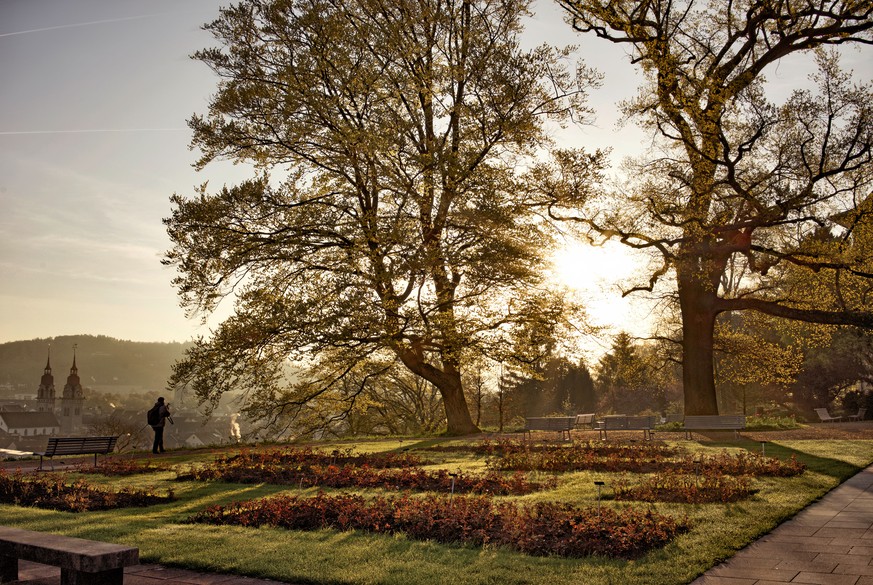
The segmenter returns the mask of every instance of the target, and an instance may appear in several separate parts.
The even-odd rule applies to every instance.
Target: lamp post
[[[605,484],[605,482],[601,481],[594,481],[594,485],[596,486],[597,492],[598,514],[600,513],[600,509],[601,503],[600,505],[601,495],[601,489]]]

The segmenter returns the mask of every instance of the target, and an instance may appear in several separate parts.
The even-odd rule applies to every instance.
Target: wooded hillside
[[[45,366],[48,352],[51,346],[51,363],[56,390],[60,394],[69,374],[73,359],[73,346],[76,345],[76,359],[82,386],[90,387],[108,386],[150,389],[159,389],[164,387],[170,374],[172,363],[183,356],[184,350],[190,344],[174,342],[168,343],[126,341],[105,336],[75,335],[10,342],[0,344],[0,385],[11,385],[15,393],[30,390],[36,391]]]

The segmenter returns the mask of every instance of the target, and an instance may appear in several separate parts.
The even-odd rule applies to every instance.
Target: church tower
[[[75,344],[73,347],[74,352],[71,370],[64,388],[61,403],[61,412],[60,421],[62,434],[70,435],[81,431],[82,424],[83,392],[76,363]]]
[[[40,384],[37,391],[37,411],[44,412],[54,413],[55,405],[55,394],[54,379],[51,368],[50,361],[50,346],[49,346],[47,362]]]

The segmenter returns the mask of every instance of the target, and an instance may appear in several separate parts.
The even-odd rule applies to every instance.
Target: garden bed
[[[672,473],[676,474],[709,473],[738,475],[789,477],[803,473],[805,466],[792,457],[787,460],[764,456],[758,453],[744,452],[730,454],[726,452],[705,455],[687,453],[678,448],[657,444],[601,444],[586,442],[574,442],[568,445],[532,444],[522,441],[506,441],[495,444],[485,444],[482,451],[489,456],[488,467],[498,470],[561,472],[586,471],[643,473]]]
[[[453,472],[447,469],[427,470],[415,466],[423,460],[407,455],[393,457],[388,453],[376,455],[363,454],[352,457],[337,457],[310,451],[297,452],[293,449],[281,451],[249,452],[219,458],[214,462],[197,466],[178,475],[179,480],[221,481],[240,483],[269,483],[299,487],[366,488],[487,494],[496,495],[522,495],[555,487],[556,483],[553,477],[534,482],[523,471],[507,474],[494,471],[478,474],[459,471]],[[389,467],[389,462],[398,462],[403,466],[399,468]],[[311,461],[306,458],[307,452],[314,455]]]
[[[83,480],[68,482],[64,476],[29,477],[19,473],[10,474],[0,469],[0,503],[70,512],[78,512],[115,509],[129,507],[142,507],[171,502],[175,500],[172,490],[167,495],[161,496],[149,491],[127,488],[113,491],[91,485]]]
[[[299,530],[315,530],[325,528],[394,534],[401,533],[413,539],[477,546],[502,546],[529,555],[577,557],[596,555],[632,560],[665,544],[689,528],[687,521],[637,509],[577,508],[567,505],[542,503],[523,507],[509,502],[497,502],[488,497],[404,496],[396,498],[376,497],[369,500],[357,495],[330,496],[320,493],[312,498],[281,496],[212,507],[189,518],[188,522],[253,527],[268,526]]]
[[[121,540],[139,548],[151,561],[202,570],[269,578],[283,582],[332,583],[378,583],[386,585],[431,585],[513,583],[544,585],[563,582],[671,585],[690,582],[711,565],[777,525],[873,460],[873,442],[823,440],[767,443],[766,454],[787,463],[794,457],[811,471],[800,475],[748,477],[752,497],[735,501],[706,489],[705,470],[686,473],[663,472],[683,497],[667,496],[655,479],[662,472],[642,473],[583,470],[556,472],[557,486],[520,496],[450,496],[450,485],[441,493],[390,493],[383,489],[323,488],[329,497],[359,496],[367,503],[381,499],[439,501],[425,506],[417,524],[408,530],[351,528],[341,523],[332,528],[288,529],[266,523],[257,528],[236,524],[187,523],[190,518],[209,509],[230,509],[235,501],[255,502],[281,496],[306,501],[317,497],[319,488],[262,482],[177,481],[174,475],[197,467],[236,457],[240,449],[173,451],[172,456],[159,458],[137,454],[116,456],[120,460],[135,459],[138,463],[111,465],[93,483],[108,491],[171,486],[178,504],[105,511],[89,515],[85,523],[79,515],[32,508],[23,513],[18,505],[0,505],[0,523],[33,530],[43,530],[101,540]],[[669,539],[653,542],[647,552],[608,557],[596,551],[596,545],[546,547],[546,541],[572,541],[572,537],[548,534],[555,522],[546,512],[536,516],[531,510],[551,508],[582,511],[572,522],[583,524],[597,509],[599,499],[601,519],[613,514],[655,515],[683,527]],[[413,441],[394,439],[360,440],[355,445],[362,454],[355,464],[369,467],[367,453],[402,454],[433,462],[426,470],[456,470],[470,476],[481,475],[498,452],[496,441],[486,447],[473,442],[438,437]],[[584,449],[608,458],[684,458],[689,456],[697,463],[708,457],[762,452],[762,445],[747,441],[731,442],[731,451],[696,441],[642,443],[594,442]],[[479,536],[474,538],[432,536],[416,530],[423,526],[445,535],[452,526],[475,526],[475,515],[484,508],[483,499],[490,509],[509,503],[533,518],[519,538],[532,540],[517,547]],[[467,525],[434,513],[444,500],[452,501],[453,509],[468,503],[473,517]],[[622,539],[624,532],[656,530],[643,519],[624,528],[611,528],[612,540]],[[532,451],[546,452],[569,443],[528,443]],[[620,502],[615,492],[624,486],[656,494],[635,493]],[[314,450],[322,457],[334,458],[336,443]],[[579,560],[567,560],[559,548],[578,551]],[[533,471],[527,477],[537,480],[553,474]],[[717,503],[696,503],[700,492]],[[287,451],[270,445],[250,451]],[[423,447],[441,442],[447,448],[430,450]],[[65,481],[72,484],[79,475],[70,472]],[[413,467],[384,467],[391,471],[417,469]],[[597,537],[589,526],[587,538]],[[320,459],[328,465],[339,459]],[[550,518],[537,525],[536,518]]]

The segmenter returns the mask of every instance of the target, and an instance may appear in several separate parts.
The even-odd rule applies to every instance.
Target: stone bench
[[[123,585],[123,567],[139,564],[138,548],[116,544],[0,526],[0,584],[18,580],[18,561],[23,560],[61,567],[61,585]]]
[[[49,437],[45,450],[41,452],[36,452],[32,454],[40,457],[39,471],[43,469],[43,457],[50,459],[55,456],[70,455],[94,454],[94,465],[97,466],[97,454],[110,454],[114,449],[119,436],[100,436],[98,437]],[[53,461],[51,465],[53,470]]]

